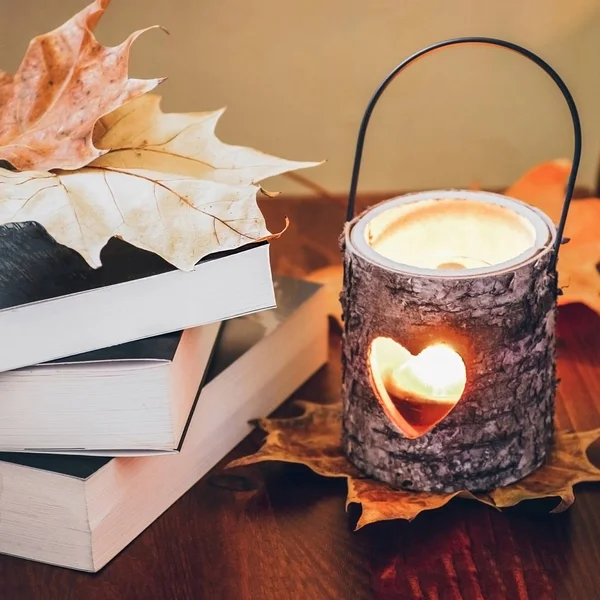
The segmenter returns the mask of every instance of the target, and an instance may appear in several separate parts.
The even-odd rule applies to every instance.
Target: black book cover
[[[183,334],[182,330],[170,333],[130,342],[63,358],[42,363],[48,365],[53,365],[96,362],[130,360],[142,360],[173,361]]]
[[[95,269],[91,268],[77,252],[56,242],[40,224],[34,222],[0,225],[0,311],[22,305],[127,282],[173,271],[175,267],[154,253],[137,248],[117,238],[112,238],[101,252],[102,267]],[[261,244],[249,244],[235,250],[215,253],[199,261],[204,262],[240,252]]]
[[[320,289],[320,285],[306,281],[287,277],[275,276],[274,283],[277,307],[272,309],[232,319],[223,323],[218,341],[208,370],[203,385],[213,380],[262,339],[270,334]],[[44,454],[0,453],[0,460],[11,463],[53,472],[81,479],[87,479],[114,458]],[[103,350],[105,360],[113,360],[118,352],[128,352],[121,347],[136,343],[135,342]],[[184,438],[193,414],[193,409],[182,437]],[[163,338],[169,336],[157,336]]]

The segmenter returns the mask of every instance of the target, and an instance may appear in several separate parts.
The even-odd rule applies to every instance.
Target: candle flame
[[[428,432],[450,413],[462,397],[466,384],[466,367],[460,355],[449,346],[441,343],[427,347],[415,356],[395,340],[385,337],[377,337],[372,343],[369,360],[373,384],[379,400],[386,415],[408,438],[414,439]]]
[[[430,400],[451,400],[458,401],[464,389],[466,382],[466,368],[462,359],[458,353],[448,346],[443,344],[437,344],[426,348],[419,354],[413,357],[395,369],[391,376],[394,387]]]

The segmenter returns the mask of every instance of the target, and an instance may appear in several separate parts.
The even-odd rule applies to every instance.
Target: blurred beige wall
[[[577,98],[584,127],[584,158],[579,183],[592,185],[600,152],[600,0],[113,0],[97,32],[101,43],[118,44],[131,30],[161,23],[171,33],[149,32],[135,44],[131,66],[132,75],[170,77],[158,90],[168,111],[208,110],[228,106],[218,130],[220,138],[295,159],[328,160],[327,165],[303,173],[329,190],[342,192],[347,189],[358,124],[369,97],[385,74],[407,55],[432,42],[459,35],[485,35],[502,37],[527,46],[542,55],[561,73]],[[565,105],[547,76],[521,57],[498,48],[453,48],[428,57],[399,76],[379,104],[369,132],[360,190],[384,190],[461,186],[477,180],[484,187],[506,185],[535,162],[571,154],[571,129]],[[83,0],[0,0],[0,56],[4,70],[15,70],[30,38],[58,25],[87,3]],[[306,191],[293,182],[281,178],[269,187],[291,191]]]

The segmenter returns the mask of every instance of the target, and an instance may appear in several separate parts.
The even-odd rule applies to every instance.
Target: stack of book
[[[104,248],[101,269],[91,270],[77,253],[55,243],[40,226],[32,224],[0,226],[0,552],[84,571],[98,571],[178,499],[251,431],[249,420],[267,415],[327,361],[327,303],[321,286],[300,280],[272,276],[267,242],[204,258],[191,273],[176,270],[157,256],[114,239]]]

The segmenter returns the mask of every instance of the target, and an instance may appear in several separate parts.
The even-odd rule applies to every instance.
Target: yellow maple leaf
[[[117,236],[138,247],[160,255],[179,269],[189,271],[202,257],[217,251],[233,249],[271,236],[256,202],[257,186],[236,186],[137,169],[117,170],[101,167],[88,167],[77,171],[39,172],[14,172],[0,168],[0,223],[37,221],[60,243],[77,250],[93,268],[101,266],[100,252],[110,238]]]
[[[95,145],[108,152],[93,162],[91,166],[108,167],[115,169],[145,169],[234,185],[249,185],[288,171],[315,166],[320,163],[291,161],[266,154],[251,148],[225,144],[215,134],[215,128],[225,109],[210,112],[188,113],[163,113],[160,108],[160,95],[147,94],[128,103],[104,117],[98,122],[95,134]]]

